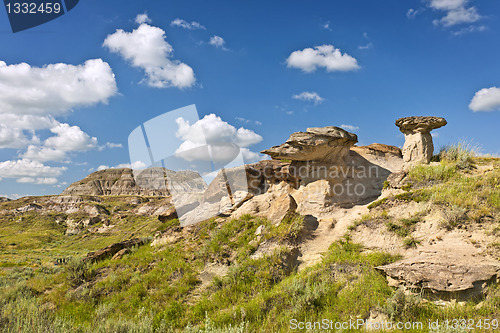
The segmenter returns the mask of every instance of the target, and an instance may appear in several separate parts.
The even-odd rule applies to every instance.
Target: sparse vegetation
[[[372,209],[382,205],[387,201],[387,198],[382,198],[382,199],[375,201],[369,205],[368,204],[368,209]]]
[[[459,206],[446,207],[443,213],[444,219],[441,223],[442,227],[448,229],[446,230],[451,230],[455,228],[460,226],[467,221],[467,209]]]
[[[440,151],[439,156],[440,160],[455,163],[456,168],[460,170],[469,170],[473,168],[475,163],[473,158],[477,156],[479,150],[477,146],[476,146],[471,142],[468,143],[464,141],[462,141],[456,144],[443,147]]]
[[[420,241],[416,239],[412,236],[408,236],[410,237],[406,237],[403,241],[403,245],[408,249],[409,248],[413,248],[417,247],[418,244],[420,244]]]
[[[75,236],[65,235],[64,219],[84,219],[84,215],[60,213],[44,213],[4,214],[0,218],[0,332],[288,332],[291,317],[300,321],[324,319],[343,321],[352,318],[366,318],[374,308],[396,321],[423,321],[457,318],[500,318],[500,285],[491,286],[480,307],[475,300],[456,306],[442,307],[416,296],[389,287],[384,276],[375,267],[393,262],[399,258],[352,242],[348,236],[332,244],[320,263],[299,271],[295,270],[294,249],[304,230],[303,216],[292,216],[276,226],[265,219],[247,215],[232,221],[213,219],[187,228],[181,228],[177,219],[161,222],[155,217],[141,216],[131,213],[134,207],[126,197],[105,197],[97,204],[109,214],[108,218],[114,229],[108,232],[92,233],[85,229]],[[500,163],[494,159],[491,171],[479,173],[484,161],[472,157],[477,170],[458,166],[456,154],[440,158],[439,165],[421,166],[409,172],[415,185],[402,194],[372,203],[370,214],[362,216],[348,228],[353,236],[361,224],[380,226],[397,235],[405,248],[413,248],[427,240],[415,232],[428,211],[404,218],[393,215],[392,207],[399,204],[411,206],[417,202],[443,212],[442,228],[451,229],[479,223],[492,235],[500,235]],[[167,242],[155,247],[148,244],[134,248],[121,258],[85,264],[80,260],[86,253],[132,237],[146,237],[154,234],[169,236]],[[263,242],[279,244],[275,249],[260,256],[253,255]],[[10,210],[25,206],[29,199],[2,204]],[[499,242],[489,242],[488,249],[493,256],[498,254]],[[212,264],[225,274],[206,275],[206,269]],[[144,202],[156,203],[159,198],[146,198]],[[104,226],[104,221],[91,226],[97,228]],[[262,225],[260,236],[254,233]]]

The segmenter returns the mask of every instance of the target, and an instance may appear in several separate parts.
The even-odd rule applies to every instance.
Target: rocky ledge
[[[261,152],[268,155],[275,159],[280,160],[303,161],[312,161],[310,160],[322,161],[341,162],[349,152],[349,148],[358,142],[357,136],[338,127],[331,126],[319,128],[309,128],[304,132],[297,132],[292,134],[286,142],[278,146],[273,147]]]

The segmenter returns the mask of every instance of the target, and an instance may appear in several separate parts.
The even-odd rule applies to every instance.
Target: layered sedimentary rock
[[[350,147],[357,143],[357,136],[338,127],[329,126],[320,128],[309,128],[304,132],[297,132],[292,134],[286,142],[278,146],[273,147],[261,152],[268,155],[275,159],[280,160],[303,161],[326,161],[343,163],[343,159],[348,153]]]
[[[405,143],[402,150],[404,161],[409,164],[429,163],[433,155],[434,147],[430,132],[435,129],[445,126],[447,122],[443,117],[429,117],[415,116],[397,119],[395,124],[399,127],[401,131],[405,136]]]
[[[432,255],[425,254],[412,258],[410,258],[377,268],[385,273],[393,286],[403,285],[404,287],[424,292],[425,296],[432,298],[438,298],[448,300],[455,299],[461,301],[481,297],[489,284],[497,282],[500,275],[500,263],[493,261],[487,261],[483,258],[479,259],[455,257],[450,253],[440,255],[438,252]]]
[[[252,199],[235,212],[235,216],[239,216],[245,207],[247,211],[260,212],[275,209],[272,207],[274,198],[290,195],[295,201],[297,207],[296,211],[302,214],[316,214],[326,213],[337,206],[350,206],[370,201],[380,195],[384,182],[391,173],[402,168],[403,163],[401,150],[396,147],[379,144],[361,147],[352,146],[357,142],[357,136],[337,127],[326,127],[324,128],[310,128],[305,132],[293,133],[284,144],[267,149],[262,152],[271,156],[273,161],[265,161],[252,165],[247,165],[247,173],[252,174],[254,187],[250,190],[265,191],[265,195],[269,196],[270,203],[266,203],[257,196]]]
[[[132,195],[155,196],[165,196],[169,194],[169,189],[183,190],[188,191],[192,190],[197,191],[202,190],[207,186],[197,173],[190,171],[175,172],[164,168],[152,168],[141,170],[134,170],[127,168],[109,169],[94,172],[82,180],[72,184],[61,194],[66,195]]]

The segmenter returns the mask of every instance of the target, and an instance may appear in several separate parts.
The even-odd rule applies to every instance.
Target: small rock
[[[256,229],[255,234],[257,236],[261,235],[262,233],[265,228],[265,226],[263,225],[261,225]]]
[[[391,173],[387,179],[389,185],[393,188],[399,189],[403,187],[406,183],[404,181],[408,173],[406,171],[402,170],[400,171]]]
[[[115,254],[113,256],[111,260],[115,260],[120,259],[126,254],[130,253],[131,251],[129,250],[131,249],[125,248],[119,251]]]

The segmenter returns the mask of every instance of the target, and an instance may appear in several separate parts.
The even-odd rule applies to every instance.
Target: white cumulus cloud
[[[305,101],[310,101],[315,103],[313,104],[319,104],[323,102],[324,100],[318,93],[314,92],[309,92],[305,91],[301,93],[293,95],[292,98],[295,99]]]
[[[470,109],[475,112],[484,111],[489,111],[500,110],[500,88],[496,87],[492,87],[490,88],[486,88],[482,89],[475,93],[475,94],[469,105]]]
[[[263,137],[250,130],[242,127],[238,129],[223,120],[218,116],[214,114],[210,114],[195,123],[191,124],[183,118],[179,118],[176,120],[178,127],[176,134],[183,142],[176,151],[176,155],[187,160],[208,160],[212,158],[215,160],[225,160],[232,154],[234,147],[230,144],[235,144],[240,147],[244,158],[255,160],[260,156],[246,148],[262,141]],[[204,145],[210,145],[212,152],[212,156],[208,156],[206,150],[198,150],[193,148],[206,146]]]
[[[127,32],[121,29],[116,30],[116,32],[107,36],[102,45],[107,48],[112,52],[119,54],[125,59],[130,62],[133,67],[141,68],[145,71],[146,77],[144,81],[151,87],[162,88],[170,87],[185,88],[191,87],[196,81],[193,69],[189,66],[177,60],[172,59],[173,53],[173,48],[166,40],[165,31],[160,28],[149,25],[143,22],[139,27],[131,32]]]
[[[41,68],[31,66],[25,63],[9,65],[0,60],[0,113],[20,115],[26,114],[35,115],[58,115],[66,113],[75,107],[93,105],[99,103],[107,103],[108,99],[117,93],[115,77],[109,65],[100,59],[87,60],[83,65],[72,65],[60,63],[47,65]]]
[[[18,179],[17,178],[16,182],[21,183],[27,183],[43,185],[52,185],[58,183],[58,179],[56,178],[35,178],[37,179],[30,177],[23,177]]]
[[[98,166],[97,171],[100,171],[108,169],[126,168],[135,169],[142,169],[146,167],[147,167],[147,165],[141,161],[137,161],[133,163],[125,163],[119,164],[115,166],[111,167],[107,165],[102,165]],[[92,169],[88,170],[90,171],[94,170]]]
[[[428,6],[433,9],[445,12],[445,16],[439,19],[434,20],[433,23],[436,25],[442,25],[448,27],[460,24],[467,23],[473,23],[481,19],[482,17],[478,12],[476,7],[472,6],[468,7],[469,0],[428,0]]]
[[[147,13],[143,13],[136,16],[135,21],[137,24],[150,23],[151,23],[151,19],[148,17]]]
[[[352,71],[360,68],[356,59],[346,53],[343,53],[332,45],[322,45],[311,48],[305,48],[305,49],[292,52],[286,61],[288,67],[300,69],[308,73],[313,72],[318,68],[325,68],[327,72],[340,71]]]
[[[0,178],[16,178],[18,182],[37,184],[53,184],[66,168],[46,165],[41,162],[64,160],[69,152],[82,151],[97,148],[97,139],[86,134],[79,127],[60,123],[54,117],[65,115],[75,108],[92,106],[99,103],[107,103],[110,97],[117,93],[115,77],[109,64],[100,59],[91,59],[79,65],[59,63],[36,67],[23,63],[9,65],[0,60],[0,149],[6,148],[27,149],[19,153],[20,159],[0,162]],[[37,135],[37,131],[49,129],[54,135],[42,142]]]
[[[18,128],[13,128],[0,123],[0,149],[5,148],[23,148],[33,140],[28,139],[22,130]]]
[[[222,49],[227,50],[225,46],[225,41],[222,37],[215,35],[209,38],[209,44],[217,48],[221,48]]]
[[[91,137],[77,126],[71,126],[68,124],[60,123],[49,130],[56,135],[46,139],[41,146],[32,145],[28,146],[27,151],[20,156],[23,158],[38,161],[60,161],[64,160],[69,152],[81,152],[90,150],[98,147],[98,143],[97,138]]]
[[[68,168],[64,167],[54,167],[42,164],[41,162],[28,160],[29,159],[21,159],[19,160],[11,160],[0,162],[0,177],[5,178],[21,178],[25,177],[40,178],[54,178],[59,176]]]

